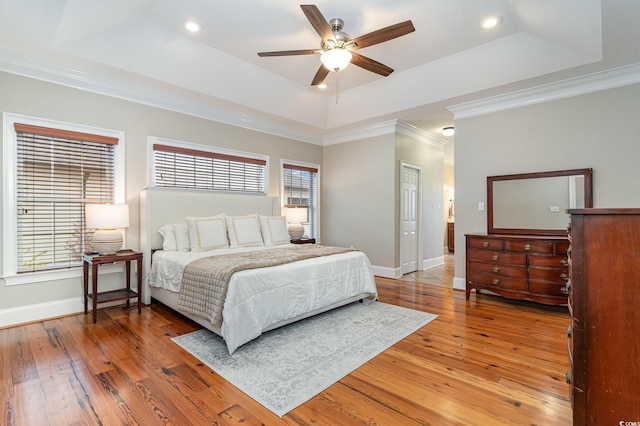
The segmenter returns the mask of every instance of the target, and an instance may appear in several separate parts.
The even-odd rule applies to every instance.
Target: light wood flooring
[[[132,424],[217,425],[498,425],[571,425],[569,390],[564,378],[568,365],[565,331],[569,320],[566,309],[512,301],[493,296],[472,293],[470,301],[465,301],[464,292],[452,290],[453,256],[447,256],[445,266],[407,275],[401,280],[376,278],[381,301],[437,314],[437,319],[376,357],[323,392],[280,419],[234,387],[172,342],[169,338],[198,329],[195,324],[159,305],[146,306],[140,316],[134,309],[115,307],[99,310],[97,324],[91,324],[91,315],[76,315],[0,330],[0,399],[2,403],[0,425],[128,425]]]

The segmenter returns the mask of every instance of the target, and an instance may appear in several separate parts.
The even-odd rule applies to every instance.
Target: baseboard
[[[422,270],[424,270],[443,265],[444,263],[444,254],[443,256],[439,256],[429,259],[424,259],[422,262]]]
[[[80,313],[84,311],[84,307],[82,297],[67,299],[50,302],[35,304],[0,310],[0,328],[3,328],[36,321],[63,316],[67,315]]]
[[[455,277],[454,276],[453,283],[453,288],[457,290],[466,290],[466,285],[465,278]]]
[[[396,279],[402,276],[400,268],[395,268],[383,267],[372,265],[372,270],[374,275],[382,277]]]

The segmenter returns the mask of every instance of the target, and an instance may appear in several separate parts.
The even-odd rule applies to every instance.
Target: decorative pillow
[[[205,251],[228,247],[227,235],[224,216],[221,215],[206,217],[187,217],[189,228],[189,235],[191,246],[191,251]]]
[[[163,225],[158,231],[163,238],[163,250],[170,251],[177,251],[178,249],[176,237],[174,230],[174,225]]]
[[[186,252],[190,251],[190,244],[189,231],[187,223],[182,223],[174,224],[173,229],[176,239],[177,246],[177,250],[180,251]]]
[[[276,216],[270,217],[261,215],[260,218],[261,229],[264,245],[268,246],[284,244],[290,244],[290,238],[287,229],[285,216]]]
[[[227,230],[229,238],[229,243],[230,247],[255,246],[264,246],[260,229],[260,224],[257,213],[252,215],[242,216],[225,216],[227,225]]]

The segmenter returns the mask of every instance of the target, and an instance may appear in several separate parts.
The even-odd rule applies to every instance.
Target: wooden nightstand
[[[137,304],[138,314],[141,314],[142,296],[142,266],[143,254],[130,250],[122,250],[112,255],[101,255],[94,253],[84,253],[82,257],[83,261],[84,306],[84,313],[88,314],[88,299],[92,299],[92,305],[93,323],[96,323],[96,316],[97,304],[107,302],[121,300],[125,300],[128,308],[130,305],[130,299],[137,298]],[[126,288],[102,292],[98,292],[98,266],[106,264],[116,263],[117,262],[125,262]],[[131,261],[137,261],[137,292],[131,290]],[[91,295],[88,291],[89,267],[91,265],[92,287]]]
[[[314,244],[316,243],[316,239],[314,238],[304,238],[300,239],[291,240],[289,241],[293,244]]]

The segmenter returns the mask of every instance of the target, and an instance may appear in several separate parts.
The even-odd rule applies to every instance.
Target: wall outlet
[[[550,212],[559,212],[560,210],[561,209],[557,206],[550,206],[549,209]]]
[[[478,202],[478,210],[480,211],[484,211],[485,209],[485,203],[481,201],[482,202]]]

